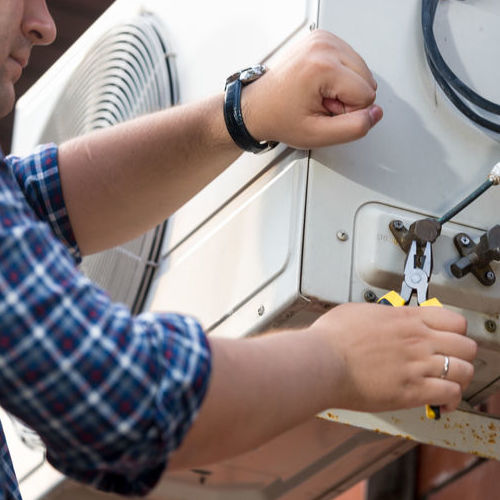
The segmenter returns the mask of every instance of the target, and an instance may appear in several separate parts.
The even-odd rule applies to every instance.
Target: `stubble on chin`
[[[10,112],[12,112],[14,105],[14,98],[5,99],[2,92],[0,90],[0,119],[2,119],[6,117]]]
[[[15,91],[14,86],[12,82],[7,80],[0,70],[0,119],[4,117],[10,113],[13,109],[15,101]]]

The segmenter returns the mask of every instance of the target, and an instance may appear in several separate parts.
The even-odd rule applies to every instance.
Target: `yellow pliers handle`
[[[400,307],[406,305],[405,299],[398,293],[394,291],[390,291],[377,301],[377,303],[385,305],[389,305],[395,307]],[[426,405],[426,415],[428,419],[439,420],[441,415],[439,406],[430,405]],[[431,298],[418,305],[421,307],[442,307],[442,305],[437,298]]]

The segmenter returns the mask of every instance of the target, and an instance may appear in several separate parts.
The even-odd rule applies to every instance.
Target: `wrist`
[[[347,408],[346,404],[349,400],[350,395],[345,392],[347,380],[346,361],[341,349],[341,343],[337,337],[337,331],[341,334],[340,329],[334,325],[324,325],[315,323],[307,328],[306,333],[311,339],[314,346],[316,370],[323,381],[324,394],[322,396],[325,403],[323,410],[329,408]]]
[[[241,149],[257,154],[266,152],[275,147],[277,142],[259,138],[264,136],[259,133],[253,123],[253,118],[255,115],[248,104],[248,98],[243,103],[243,91],[247,86],[254,87],[253,82],[261,78],[268,69],[262,65],[257,65],[234,74],[229,77],[226,82],[224,108],[224,118],[228,132],[234,141]],[[249,131],[248,125],[249,121],[252,121]],[[249,94],[246,90],[245,94]]]
[[[260,81],[256,81],[253,85],[243,87],[242,90],[241,101],[241,105],[244,122],[249,132],[257,141],[262,142],[271,140],[269,133],[266,129],[266,116],[265,109],[260,109],[263,103],[262,94],[263,89],[261,88],[265,82],[264,77]]]

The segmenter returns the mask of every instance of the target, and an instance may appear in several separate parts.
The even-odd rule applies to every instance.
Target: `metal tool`
[[[460,212],[468,206],[491,187],[494,186],[500,185],[500,163],[497,163],[492,169],[489,174],[487,180],[478,188],[472,193],[441,217],[438,220],[439,224],[443,225],[454,217]]]
[[[424,246],[423,252],[419,250],[419,246],[416,240],[412,240],[405,264],[404,277],[400,294],[395,291],[390,291],[381,298],[378,303],[395,307],[400,307],[409,303],[414,292],[417,294],[417,302],[419,306],[424,307],[428,306],[443,307],[437,298],[428,299],[428,285],[432,270],[432,247],[431,242],[427,241]],[[426,405],[426,415],[428,419],[440,420],[440,406]]]

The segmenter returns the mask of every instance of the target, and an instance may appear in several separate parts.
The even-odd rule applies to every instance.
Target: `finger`
[[[346,112],[346,108],[345,104],[340,101],[339,99],[335,99],[325,98],[322,103],[326,110],[333,115],[338,115],[345,114]]]
[[[324,81],[329,82],[321,88],[323,98],[338,99],[348,107],[348,111],[355,110],[367,107],[375,102],[376,93],[366,80],[347,67],[340,64],[331,67],[331,71],[324,75]]]
[[[319,116],[311,117],[307,128],[310,133],[310,138],[308,142],[311,147],[319,147],[336,144],[345,143],[365,136],[368,132],[382,117],[383,113],[380,107],[375,105],[370,108],[356,111],[332,117],[328,116]]]
[[[420,307],[419,311],[426,325],[433,329],[437,330],[453,332],[459,333],[465,336],[467,329],[467,322],[464,316],[445,308],[428,306],[430,307]]]
[[[420,392],[421,398],[420,405],[424,405],[428,404],[434,406],[438,406],[442,407],[444,411],[449,412],[455,410],[462,400],[462,391],[460,386],[461,385],[453,381],[430,377],[425,380],[420,388]]]
[[[450,332],[444,332],[440,331],[431,333],[432,345],[435,354],[444,354],[462,359],[471,363],[475,358],[477,354],[477,343],[473,340],[462,335]]]
[[[449,360],[448,371],[446,375],[444,375],[445,361],[445,356],[441,355],[433,355],[429,372],[429,376],[439,378],[458,383],[463,391],[467,388],[472,380],[474,373],[474,368],[472,364],[462,359],[450,356],[448,358]]]

